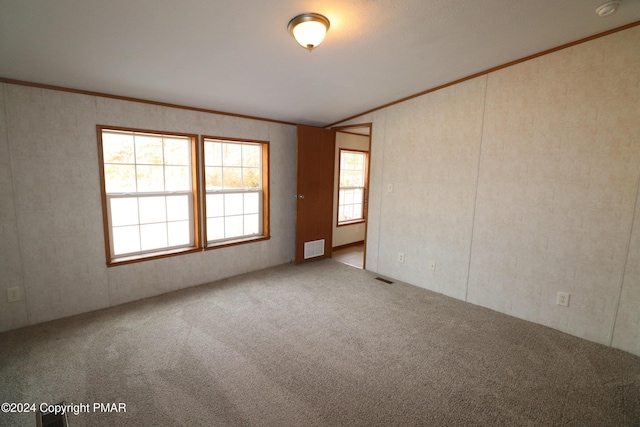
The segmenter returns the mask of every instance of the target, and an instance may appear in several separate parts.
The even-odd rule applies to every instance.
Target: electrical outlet
[[[402,252],[398,253],[398,262],[403,263],[405,262],[405,257],[404,253],[400,253]]]
[[[433,272],[437,271],[436,270],[436,262],[434,261],[430,261],[429,264],[429,269]]]
[[[393,191],[393,184],[389,183],[387,186],[387,189],[388,193],[392,193]]]
[[[21,297],[20,296],[20,288],[18,287],[15,287],[11,288],[7,288],[7,298],[8,302],[15,302],[20,301]]]
[[[568,307],[569,305],[570,294],[568,293],[562,292],[558,292],[557,297],[557,305]]]

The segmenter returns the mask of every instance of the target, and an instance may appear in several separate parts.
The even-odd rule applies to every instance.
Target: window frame
[[[364,223],[366,222],[367,212],[366,205],[368,189],[368,172],[369,152],[365,150],[352,149],[348,148],[339,148],[338,159],[337,205],[336,212],[336,227],[341,227]],[[345,152],[356,153],[364,155],[363,164],[363,187],[344,187],[340,186],[340,180],[342,169],[342,153]],[[353,189],[360,188],[363,190],[362,197],[362,218],[344,221],[340,221],[340,193],[343,188],[346,189]]]
[[[270,207],[269,174],[270,159],[269,150],[270,145],[269,141],[235,138],[207,135],[201,135],[200,140],[200,156],[202,163],[201,171],[202,193],[202,216],[203,242],[204,250],[210,250],[260,241],[268,240],[271,238],[270,233],[270,217],[269,213]],[[207,233],[207,205],[206,198],[208,194],[222,194],[239,193],[243,194],[247,192],[240,190],[218,191],[211,191],[207,189],[206,182],[206,172],[205,143],[208,141],[213,141],[225,143],[236,143],[259,144],[261,147],[261,187],[262,197],[260,209],[261,219],[260,217],[262,231],[260,235],[244,236],[219,240],[215,240],[209,241]]]
[[[200,196],[198,146],[198,135],[189,133],[161,131],[105,125],[96,125],[97,137],[103,220],[105,251],[106,259],[108,267],[197,252],[202,250],[200,207]],[[109,201],[111,197],[123,197],[124,193],[111,196],[106,192],[105,167],[103,145],[103,132],[116,132],[145,134],[166,137],[176,136],[189,139],[190,148],[190,173],[191,189],[182,191],[140,192],[130,193],[135,197],[149,197],[167,195],[185,194],[190,197],[190,233],[192,237],[193,243],[179,247],[152,249],[138,252],[134,254],[118,255],[112,255],[112,249],[113,241]]]

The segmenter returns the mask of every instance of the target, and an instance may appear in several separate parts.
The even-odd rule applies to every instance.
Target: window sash
[[[340,149],[340,157],[339,184],[347,180],[346,173],[350,173],[352,179],[356,179],[364,185],[339,185],[338,198],[338,210],[337,225],[348,224],[354,222],[363,221],[365,216],[364,207],[364,203],[366,191],[366,174],[367,152],[356,151],[345,149]],[[360,156],[361,160],[357,162],[363,166],[361,168],[350,165],[347,167],[345,160],[346,156]],[[351,190],[360,190],[360,197],[356,200],[349,201],[348,204],[345,200],[345,191],[356,193]],[[359,206],[357,215],[353,215],[352,208],[348,218],[341,219],[345,214],[345,210],[355,206]]]
[[[338,224],[344,224],[352,222],[364,220],[364,203],[365,187],[340,187],[339,195],[338,216]],[[352,190],[361,190],[360,193],[361,197],[348,203],[345,202],[343,197],[343,191],[349,191]],[[359,210],[358,215],[352,215],[348,218],[341,219],[341,214],[344,215],[345,208],[359,206]]]
[[[194,214],[193,211],[193,194],[190,192],[156,192],[152,193],[132,193],[106,194],[109,225],[110,251],[111,258],[128,257],[138,255],[143,255],[156,253],[162,251],[193,247],[195,243],[195,239],[193,223]],[[167,218],[163,221],[145,222],[141,222],[140,215],[140,199],[146,198],[171,197],[174,196],[187,196],[187,202],[188,214],[187,219],[177,220],[170,220]],[[113,225],[112,199],[135,199],[138,206],[137,211],[137,222],[123,225]],[[119,253],[115,254],[116,244],[116,240],[114,237],[114,229],[120,229],[126,227],[135,227],[138,226],[138,238],[140,250]],[[142,249],[142,227],[146,225],[157,225],[163,223],[167,231],[167,245],[148,249]],[[171,223],[183,222],[188,220],[189,242],[175,245],[169,245],[169,232],[168,228]]]
[[[245,191],[263,189],[262,175],[263,166],[263,143],[258,142],[229,140],[215,138],[203,137],[203,161],[205,176],[204,183],[205,187],[205,191],[224,191],[241,190]],[[240,181],[245,185],[245,173],[256,168],[258,171],[257,177],[258,181],[256,186],[228,186],[227,180],[232,174],[232,170],[239,174]],[[249,148],[259,148],[259,155],[257,161],[257,165],[246,165],[243,150],[245,146]],[[225,163],[225,153],[222,149],[226,146],[240,149],[240,160],[234,159],[236,162],[229,160],[231,163]],[[220,176],[220,181],[219,185],[213,186],[209,185],[209,179],[208,172],[219,168]],[[221,145],[221,150],[217,159],[212,151],[210,155],[213,157],[213,164],[208,163],[208,157],[207,153],[212,145]]]
[[[215,244],[242,239],[262,236],[264,232],[262,219],[264,214],[263,209],[263,200],[264,194],[262,189],[253,189],[249,190],[208,190],[205,195],[223,195],[221,196],[236,194],[240,195],[251,194],[258,194],[258,207],[257,212],[247,212],[244,205],[244,196],[243,199],[243,208],[241,213],[229,214],[216,215],[214,216],[210,214],[214,209],[208,204],[208,200],[205,199],[206,210],[207,214],[205,220],[207,224],[210,219],[222,219],[224,228],[227,218],[235,218],[242,217],[243,222],[246,216],[254,215],[258,215],[257,231],[253,233],[246,233],[244,221],[243,224],[243,233],[230,236],[226,236],[219,238],[209,238],[213,231],[207,226],[206,231],[207,244]]]

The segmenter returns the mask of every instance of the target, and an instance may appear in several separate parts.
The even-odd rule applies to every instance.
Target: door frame
[[[363,266],[363,270],[366,270],[367,237],[369,218],[369,201],[370,187],[371,165],[372,132],[372,131],[372,122],[364,123],[331,127],[335,132],[348,133],[369,137],[368,138],[367,172],[365,185],[366,187],[363,211],[365,220],[364,225],[364,243]],[[333,208],[334,214],[338,208],[337,204],[339,199],[336,199]],[[339,186],[339,182],[335,182],[333,187]],[[335,150],[339,150],[336,144],[334,144]],[[331,249],[331,257],[332,255],[332,248]]]

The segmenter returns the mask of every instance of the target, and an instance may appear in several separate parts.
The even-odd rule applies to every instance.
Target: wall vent
[[[304,243],[304,259],[307,259],[316,257],[323,256],[325,252],[325,239],[320,239],[322,240],[310,241]]]

